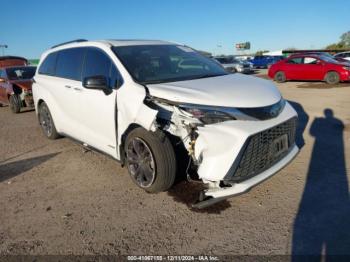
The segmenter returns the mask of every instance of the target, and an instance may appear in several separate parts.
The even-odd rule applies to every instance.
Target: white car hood
[[[218,106],[247,108],[267,106],[278,102],[281,98],[280,92],[271,81],[259,78],[236,73],[222,76],[183,81],[147,85],[150,95],[176,102],[195,104]]]

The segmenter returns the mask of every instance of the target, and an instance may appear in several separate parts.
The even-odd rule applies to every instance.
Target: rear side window
[[[58,52],[57,62],[56,67],[56,76],[64,78],[66,78],[74,80],[81,81],[82,64],[83,64],[85,48],[73,48],[71,49],[66,49]]]
[[[115,87],[116,83],[119,79],[119,74],[111,59],[102,51],[96,48],[89,48],[86,53],[85,61],[83,71],[83,80],[85,77],[100,76],[104,76],[108,79],[108,83],[111,88]]]
[[[57,52],[56,52],[48,55],[42,63],[39,69],[39,74],[52,75],[56,74],[55,73],[56,62],[57,56]]]

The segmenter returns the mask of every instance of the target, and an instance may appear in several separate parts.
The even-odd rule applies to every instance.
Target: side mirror
[[[90,76],[92,77],[87,77],[83,79],[83,85],[86,89],[90,89],[101,90],[107,95],[111,93],[112,93],[112,91],[108,86],[108,82],[106,77],[104,76]]]

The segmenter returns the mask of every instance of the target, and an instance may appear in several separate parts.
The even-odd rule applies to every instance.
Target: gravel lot
[[[298,142],[302,147],[301,152],[291,164],[272,178],[243,195],[228,200],[205,210],[191,210],[189,206],[197,196],[198,186],[183,181],[168,192],[157,194],[148,194],[134,186],[126,171],[118,163],[103,155],[93,152],[84,152],[82,147],[65,138],[54,141],[47,140],[41,132],[33,110],[13,116],[7,106],[0,109],[0,254],[75,254],[176,255],[193,254],[220,255],[257,254],[261,255],[282,254],[350,254],[350,202],[349,193],[350,163],[350,84],[341,84],[335,87],[330,87],[323,83],[288,82],[278,85],[285,98],[291,101],[300,114],[299,137]]]

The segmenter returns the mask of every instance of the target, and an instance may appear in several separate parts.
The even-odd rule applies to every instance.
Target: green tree
[[[350,31],[343,33],[340,38],[341,40],[340,42],[344,44],[344,47],[350,47]]]
[[[343,33],[340,37],[340,41],[338,43],[334,43],[327,46],[326,49],[340,50],[348,48],[350,48],[350,31]]]

